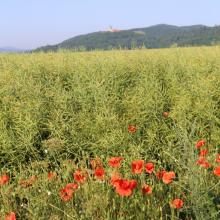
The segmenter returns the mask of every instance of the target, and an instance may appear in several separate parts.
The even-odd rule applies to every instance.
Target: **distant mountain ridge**
[[[26,50],[22,49],[21,49],[13,47],[1,47],[0,49],[0,53],[3,52],[23,52]]]
[[[114,32],[107,31],[97,32],[92,33],[78,36],[68,39],[58,44],[54,45],[49,45],[42,47],[36,49],[35,51],[56,51],[59,49],[63,49],[90,50],[99,49],[126,48],[130,49],[145,46],[143,47],[150,48],[165,48],[173,46],[196,46],[205,45],[220,44],[220,26],[211,27],[203,25],[181,26],[181,27],[172,25],[162,24],[158,25],[152,26],[145,28],[139,28]]]

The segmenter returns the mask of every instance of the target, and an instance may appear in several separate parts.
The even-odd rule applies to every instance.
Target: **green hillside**
[[[59,49],[65,49],[88,50],[100,49],[125,48],[130,49],[145,46],[143,47],[150,48],[165,48],[173,46],[196,46],[218,44],[220,41],[220,26],[210,27],[205,26],[201,25],[187,26],[180,27],[176,26],[161,24],[162,25],[150,26],[152,27],[133,29],[129,30],[125,30],[118,32],[113,33],[109,32],[97,32],[84,35],[77,36],[66,40],[59,44],[55,45],[50,45],[43,47],[37,48],[36,51],[55,51]]]

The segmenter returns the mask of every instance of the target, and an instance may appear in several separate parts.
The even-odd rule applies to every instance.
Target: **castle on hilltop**
[[[112,32],[112,33],[116,32],[120,32],[120,30],[118,29],[111,28],[113,27],[111,25],[108,30],[108,32]]]

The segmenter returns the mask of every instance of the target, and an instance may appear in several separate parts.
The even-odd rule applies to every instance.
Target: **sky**
[[[220,0],[1,0],[0,5],[0,47],[12,46],[23,49],[33,49],[40,46],[59,43],[74,36],[97,31],[102,31],[107,30],[110,25],[118,29],[128,29],[140,27],[146,27],[158,24],[168,24],[181,26],[199,24],[211,26],[220,25]]]

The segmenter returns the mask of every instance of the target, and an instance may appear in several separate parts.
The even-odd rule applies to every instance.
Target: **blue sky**
[[[105,30],[111,25],[116,28],[125,29],[140,27],[145,27],[162,23],[177,25],[185,25],[202,24],[211,26],[220,24],[220,0],[2,0],[0,4],[0,47],[13,46],[20,48],[25,48],[29,49],[44,45],[57,43],[74,36],[96,31]]]

